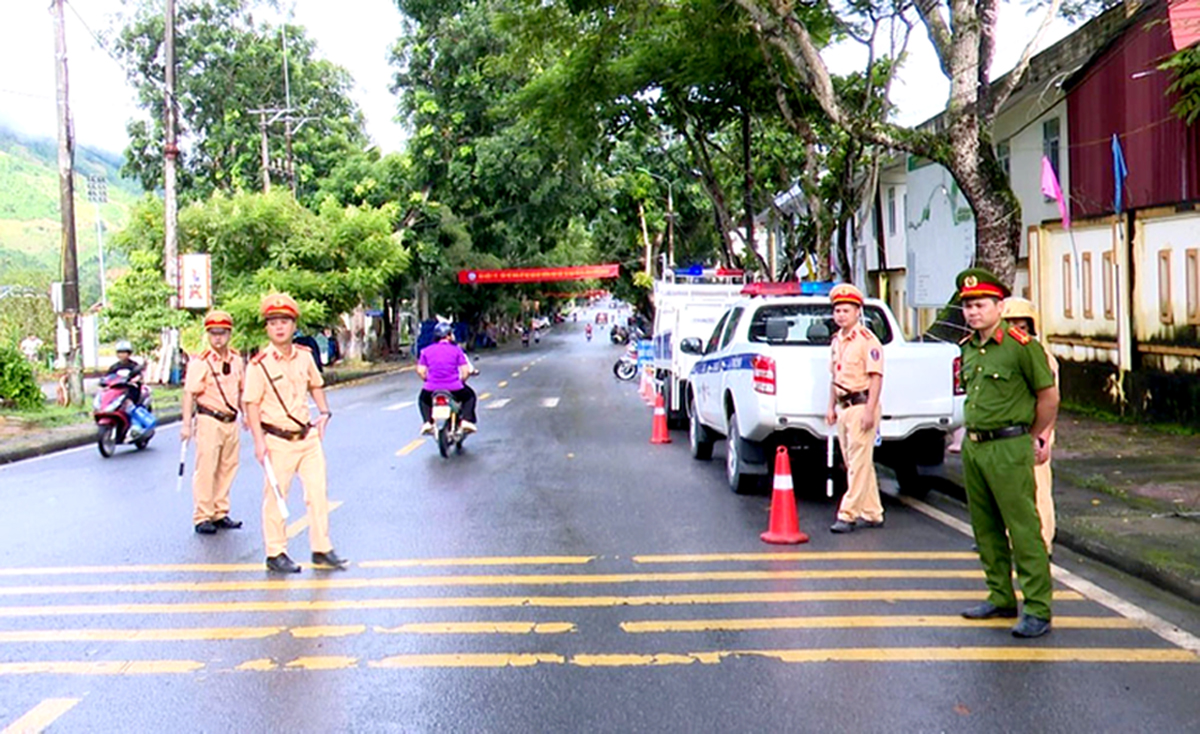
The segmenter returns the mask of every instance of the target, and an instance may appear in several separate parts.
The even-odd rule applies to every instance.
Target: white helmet
[[[131,353],[134,351],[131,342],[123,339],[116,343],[115,351],[119,353],[122,352],[127,352]]]

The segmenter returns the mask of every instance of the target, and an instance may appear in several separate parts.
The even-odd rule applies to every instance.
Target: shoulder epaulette
[[[234,356],[241,356],[241,353],[237,350],[233,348],[229,348],[229,353]]]
[[[968,343],[973,336],[969,333],[961,339],[958,343],[959,346],[962,346]]]
[[[311,354],[312,352],[311,348],[305,345],[296,343],[292,345],[295,348]]]
[[[268,353],[264,350],[259,352],[250,359],[251,363],[257,364],[261,364],[266,357]]]
[[[1028,344],[1031,340],[1031,337],[1026,333],[1016,327],[1010,327],[1008,330],[1008,334],[1023,346]]]

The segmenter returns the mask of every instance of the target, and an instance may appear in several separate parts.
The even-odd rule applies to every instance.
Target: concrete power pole
[[[172,288],[171,307],[178,308],[179,278],[178,268],[177,225],[176,161],[178,156],[175,85],[175,0],[166,0],[164,45],[165,49],[165,113],[164,180],[165,216],[164,229],[164,267],[166,282]]]
[[[69,335],[69,350],[67,356],[67,365],[69,380],[69,402],[80,406],[83,402],[82,357],[82,337],[79,316],[79,291],[75,225],[73,179],[74,147],[72,123],[69,106],[68,62],[67,57],[63,0],[53,0],[51,9],[54,17],[55,37],[58,122],[58,154],[62,232],[63,300],[62,313]]]

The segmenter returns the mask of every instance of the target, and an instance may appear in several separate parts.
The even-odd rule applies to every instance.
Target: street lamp
[[[639,168],[638,170],[666,184],[668,188],[667,208],[668,228],[668,263],[670,267],[674,267],[674,221],[673,198],[673,181],[651,171],[645,168]]]
[[[99,257],[100,301],[103,306],[106,302],[105,267],[104,261],[103,238],[102,234],[103,228],[100,211],[100,205],[107,202],[107,189],[106,178],[101,175],[88,175],[87,180],[87,193],[88,199],[94,206]]]

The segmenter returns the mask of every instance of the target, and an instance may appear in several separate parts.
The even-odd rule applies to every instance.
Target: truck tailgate
[[[954,412],[954,361],[960,352],[956,346],[948,344],[896,342],[885,347],[884,379],[882,399],[884,417],[898,418],[951,416]]]

